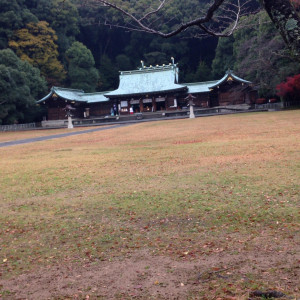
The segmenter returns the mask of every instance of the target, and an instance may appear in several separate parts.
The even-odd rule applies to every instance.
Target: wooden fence
[[[30,129],[36,128],[36,123],[28,123],[26,124],[21,124],[5,125],[0,125],[0,131],[16,131]]]

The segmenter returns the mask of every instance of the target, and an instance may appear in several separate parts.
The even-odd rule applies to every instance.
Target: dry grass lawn
[[[192,119],[143,123],[65,138],[0,149],[0,298],[11,299],[248,299],[252,291],[276,291],[294,299],[300,296],[299,286],[300,268],[299,208],[300,110],[294,111],[242,114]],[[60,133],[65,130],[0,133],[0,142]]]

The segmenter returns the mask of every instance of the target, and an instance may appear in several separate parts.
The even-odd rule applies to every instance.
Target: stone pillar
[[[72,121],[72,117],[70,116],[68,116],[68,129],[73,129],[74,127]]]
[[[194,109],[194,105],[192,104],[190,104],[190,113],[189,118],[195,118]]]

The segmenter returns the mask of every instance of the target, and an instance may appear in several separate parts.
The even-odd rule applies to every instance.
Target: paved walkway
[[[109,127],[103,127],[74,132],[70,132],[66,133],[34,138],[30,138],[26,139],[7,142],[0,142],[0,148],[11,146],[36,142],[65,137],[93,132],[107,130],[127,126],[138,123],[145,122],[168,120],[180,119],[189,118],[189,115],[182,115],[178,116],[173,116],[164,117],[156,118],[152,118],[139,120],[133,119],[125,121],[119,121],[111,123],[105,123],[78,125],[75,126],[75,128],[93,126],[97,126],[104,125]],[[257,112],[264,111],[266,110],[262,110],[256,109],[258,110],[249,110],[233,112],[217,113],[208,113],[204,114],[196,115],[196,117],[207,117],[211,116],[222,115],[242,113]]]
[[[60,138],[78,135],[88,133],[106,130],[122,127],[130,125],[128,124],[117,124],[119,125],[115,125],[107,127],[96,128],[85,130],[73,132],[69,132],[61,134],[57,134],[53,135],[38,137],[12,141],[0,143],[0,148],[18,145],[31,143],[41,141],[45,141],[47,140]]]

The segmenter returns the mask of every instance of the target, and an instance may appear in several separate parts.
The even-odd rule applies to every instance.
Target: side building
[[[52,87],[49,94],[36,103],[46,105],[48,112],[47,120],[58,120],[65,119],[65,113],[64,108],[68,105],[72,105],[75,109],[73,114],[75,118],[94,118],[117,114],[122,115],[162,111],[167,111],[187,109],[187,103],[186,96],[191,93],[194,97],[195,108],[206,108],[242,104],[254,104],[258,96],[257,91],[252,83],[236,76],[233,72],[229,70],[222,79],[213,81],[194,83],[179,83],[179,69],[177,64],[172,63],[168,65],[148,67],[143,66],[137,70],[129,71],[120,71],[119,88],[113,91],[87,94],[82,90],[71,89],[56,87]]]

